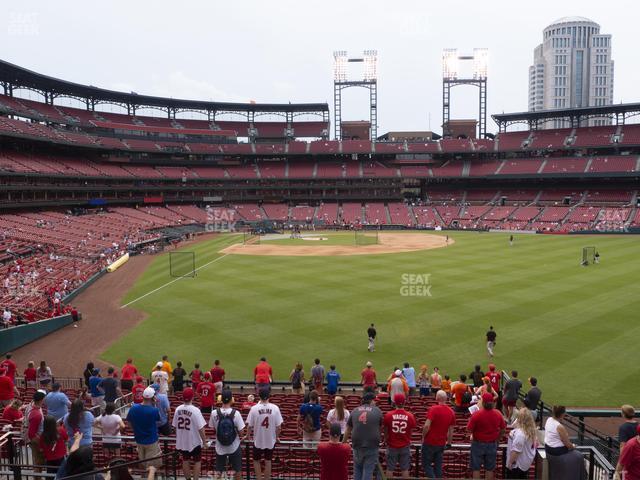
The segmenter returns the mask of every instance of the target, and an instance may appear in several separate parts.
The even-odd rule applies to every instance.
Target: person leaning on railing
[[[575,445],[570,440],[569,435],[565,427],[560,422],[564,419],[566,412],[566,407],[555,405],[552,410],[552,417],[548,418],[545,424],[545,452],[549,455],[559,456],[567,453],[571,450],[575,449]]]

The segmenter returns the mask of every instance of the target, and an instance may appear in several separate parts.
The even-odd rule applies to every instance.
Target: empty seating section
[[[290,210],[290,219],[294,221],[303,222],[310,222],[314,220],[315,207],[303,206],[293,206]]]
[[[265,219],[262,209],[256,204],[240,204],[232,206],[243,220],[252,221],[259,221]]]
[[[338,203],[323,203],[317,208],[316,220],[323,223],[327,225],[332,225],[337,222],[338,212]]]
[[[290,160],[288,163],[288,178],[313,178],[314,171],[315,167],[315,163],[307,161],[296,161]]]
[[[544,189],[539,198],[539,202],[561,202],[568,198],[571,204],[577,202],[582,196],[583,192],[578,190],[566,189]]]
[[[542,166],[543,160],[539,159],[506,159],[501,169],[497,174],[502,175],[532,174],[536,174]]]
[[[501,151],[522,150],[522,145],[525,140],[529,137],[530,133],[529,131],[519,131],[517,132],[506,132],[498,134],[498,150]]]
[[[286,148],[285,144],[276,144],[272,145],[266,144],[261,144],[259,143],[255,145],[255,153],[261,155],[281,155],[285,153]]]
[[[564,147],[567,136],[571,133],[571,129],[558,129],[554,130],[544,130],[534,131],[532,139],[528,147],[529,150],[538,149],[558,149]]]
[[[280,221],[284,221],[288,220],[289,216],[289,209],[287,205],[279,204],[268,204],[264,203],[262,207],[267,216],[268,219]]]
[[[470,206],[466,207],[463,207],[460,211],[458,218],[461,219],[477,219],[481,217],[487,213],[493,207],[489,206]]]
[[[500,165],[501,165],[502,161],[496,160],[491,161],[471,161],[470,165],[469,176],[483,176],[494,175]]]
[[[215,179],[221,179],[227,176],[224,168],[216,166],[217,167],[188,167],[196,176],[200,178]]]
[[[496,196],[498,192],[494,189],[490,190],[480,189],[475,189],[471,190],[467,190],[465,201],[470,202],[482,202],[484,203],[492,201]]]
[[[342,140],[342,151],[345,153],[354,154],[370,154],[372,151],[372,146],[370,141],[352,140]]]
[[[428,166],[400,166],[400,172],[402,177],[430,177],[430,170]]]
[[[474,146],[474,151],[485,152],[489,152],[494,151],[495,146],[495,142],[491,139],[473,139],[472,142]]]
[[[413,226],[415,222],[407,204],[400,202],[388,203],[388,208],[391,219],[391,223],[395,225]]]
[[[264,161],[258,163],[258,167],[260,174],[260,178],[273,179],[281,178],[285,178],[286,163],[283,161],[276,161],[268,162]]]
[[[344,169],[345,177],[350,178],[357,178],[361,177],[361,165],[359,161],[352,160],[345,162]]]
[[[591,162],[586,172],[635,172],[638,159],[638,156],[610,156],[608,157],[594,157]]]
[[[363,161],[362,172],[364,177],[396,177],[398,172],[395,167],[388,167],[380,162],[371,160]]]
[[[633,196],[634,191],[610,189],[612,190],[598,190],[588,191],[586,197],[586,203],[591,204],[611,203],[614,202],[628,204],[630,203]]]
[[[573,147],[607,146],[611,144],[611,139],[617,128],[616,126],[602,126],[600,127],[577,128],[575,134],[575,139],[572,144]]]
[[[346,202],[342,204],[340,217],[343,223],[352,224],[356,224],[363,223],[363,216],[362,207],[361,203]]]
[[[550,206],[543,209],[541,215],[537,219],[537,221],[542,222],[558,222],[565,218],[569,211],[569,207],[561,207]]]
[[[436,206],[435,210],[441,219],[444,225],[449,226],[453,220],[459,218],[460,207],[456,206]]]
[[[436,153],[440,152],[439,143],[435,142],[428,143],[407,143],[407,153]]]
[[[230,178],[247,179],[257,179],[257,174],[255,165],[227,165],[225,168]]]
[[[434,177],[458,177],[462,175],[463,163],[462,161],[453,160],[446,162],[440,167],[432,167],[431,171],[432,171]]]
[[[339,142],[335,141],[314,141],[310,142],[309,153],[314,154],[335,154],[339,153]]]
[[[496,222],[504,220],[508,217],[515,211],[515,207],[498,206],[493,208],[485,215],[484,214],[483,220]]]
[[[370,224],[381,225],[388,224],[387,214],[384,203],[366,203],[365,206],[365,215],[366,223]]]
[[[293,154],[297,154],[302,155],[307,153],[308,142],[303,142],[293,141],[288,144],[288,154],[292,155]]]
[[[505,202],[533,202],[538,195],[540,190],[526,189],[522,190],[502,190],[500,193],[500,197],[505,197]]]
[[[317,178],[341,178],[345,176],[345,164],[343,163],[319,161],[317,165]]]
[[[432,189],[427,191],[427,195],[429,200],[433,202],[461,202],[465,194],[464,190],[440,190]]]
[[[543,168],[541,173],[545,174],[554,173],[580,173],[584,172],[588,162],[587,158],[581,157],[583,158],[549,158]]]
[[[518,222],[529,222],[539,215],[542,209],[538,207],[520,207],[515,210],[508,219]]]
[[[416,218],[416,222],[417,226],[422,227],[431,227],[442,226],[443,222],[439,215],[435,212],[433,207],[429,206],[413,206],[412,209],[414,214]]]
[[[472,150],[473,146],[471,140],[467,139],[443,139],[440,141],[442,152],[467,152]]]
[[[622,138],[620,143],[623,145],[640,145],[640,124],[629,124],[624,126],[623,125],[622,134],[623,132]]]
[[[376,154],[400,154],[405,153],[405,143],[396,143],[376,142],[374,145]]]

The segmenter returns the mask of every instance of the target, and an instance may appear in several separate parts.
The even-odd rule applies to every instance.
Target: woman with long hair
[[[330,430],[332,424],[339,424],[341,429],[341,440],[344,435],[346,427],[348,421],[350,416],[350,412],[345,408],[345,404],[344,399],[340,396],[336,396],[334,400],[334,408],[329,411],[326,421],[327,421],[328,429]]]
[[[305,389],[305,377],[303,367],[299,361],[295,366],[290,375],[290,380],[292,388],[292,392],[295,394],[303,394]]]
[[[89,388],[89,378],[93,375],[93,371],[95,367],[93,362],[88,362],[85,369],[83,373],[84,381],[86,387]]]
[[[430,380],[430,376],[428,372],[428,368],[427,365],[421,365],[420,370],[418,377],[419,392],[420,396],[428,396],[430,393],[431,385]]]
[[[72,439],[77,432],[82,433],[82,438],[80,441],[80,446],[91,445],[92,443],[92,433],[93,425],[95,420],[93,414],[85,409],[83,401],[79,399],[75,399],[72,403],[68,414],[63,417],[62,423],[66,430],[69,439]]]
[[[47,390],[50,385],[52,381],[53,377],[51,369],[47,365],[45,361],[41,361],[38,369],[37,370],[37,379],[40,387]]]
[[[52,474],[56,474],[67,453],[66,443],[68,438],[65,428],[62,426],[58,426],[56,419],[52,416],[48,415],[44,418],[43,425],[43,430],[40,436],[39,443],[44,458],[47,466],[47,473]]]
[[[526,408],[521,408],[517,412],[513,430],[509,434],[508,438],[507,459],[507,473],[506,478],[521,479],[526,479],[530,468],[534,460],[537,447],[537,431],[533,417],[530,411]]]

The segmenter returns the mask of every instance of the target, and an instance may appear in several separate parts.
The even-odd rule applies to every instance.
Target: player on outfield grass
[[[371,324],[367,331],[368,339],[368,351],[372,353],[375,349],[375,341],[377,334],[377,332],[375,328],[373,323],[371,323]]]
[[[497,335],[495,331],[493,326],[490,326],[489,330],[486,334],[487,346],[487,350],[490,357],[494,357],[494,350],[496,343],[496,339]]]

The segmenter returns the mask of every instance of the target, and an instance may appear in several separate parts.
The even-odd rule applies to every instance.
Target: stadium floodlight
[[[459,61],[457,49],[444,49],[442,53],[442,58],[443,78],[448,79],[455,79],[458,77],[459,67]]]
[[[473,79],[487,79],[488,61],[488,48],[474,48],[473,53]]]
[[[340,50],[342,51],[334,51],[333,55],[334,57],[334,77],[335,81],[341,82],[346,81],[347,75],[347,66],[348,60],[346,51]]]
[[[364,56],[364,81],[375,81],[377,78],[377,50],[366,50],[363,52]]]

